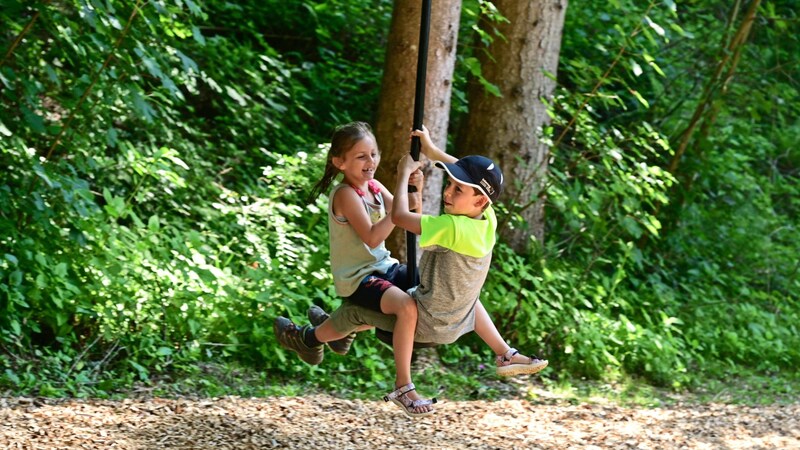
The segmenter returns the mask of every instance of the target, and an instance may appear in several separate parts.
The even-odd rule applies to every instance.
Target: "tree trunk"
[[[542,243],[544,238],[544,197],[540,192],[546,183],[548,146],[539,140],[538,131],[550,121],[542,98],[552,98],[556,82],[545,74],[556,74],[567,0],[493,0],[499,12],[511,22],[494,24],[503,36],[495,39],[486,52],[478,52],[483,77],[499,88],[503,97],[497,97],[487,92],[479,82],[471,82],[468,87],[469,114],[459,133],[458,146],[460,154],[485,154],[501,165],[505,179],[505,191],[501,198],[512,214],[519,213],[524,223],[501,227],[500,234],[517,251],[526,251],[532,235]]]
[[[417,0],[395,0],[379,103],[375,133],[382,156],[377,178],[391,190],[395,189],[397,161],[410,150],[410,133],[413,123],[414,100],[421,10],[421,2]],[[461,9],[461,2],[457,0],[434,0],[431,9],[430,32],[428,53],[424,123],[429,128],[432,138],[441,148],[445,148],[448,126],[453,72]],[[426,165],[424,172],[425,177],[423,213],[434,214],[439,212],[443,176],[440,171]],[[387,246],[395,257],[402,261],[406,259],[405,236],[404,230],[395,230],[387,241]],[[421,161],[426,159],[420,155]]]

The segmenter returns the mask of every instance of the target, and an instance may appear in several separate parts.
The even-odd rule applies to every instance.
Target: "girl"
[[[411,378],[411,360],[417,317],[416,302],[405,292],[409,287],[405,267],[392,257],[383,243],[394,228],[390,215],[393,197],[391,192],[374,178],[380,157],[375,138],[368,124],[361,122],[353,122],[337,128],[332,138],[323,177],[312,189],[310,200],[327,190],[339,173],[343,174],[343,181],[332,188],[328,209],[331,264],[336,294],[354,304],[396,317],[393,340],[397,390],[387,396],[411,416],[431,415],[436,399],[423,400],[415,391]],[[346,353],[353,336],[337,332],[325,316],[317,327],[307,325],[300,328],[286,318],[278,317],[273,328],[282,347],[295,351],[308,364],[319,364],[323,358],[322,342],[338,353]],[[417,192],[421,192],[422,173],[418,171],[409,178],[411,184],[417,186]],[[419,203],[421,195],[415,194],[413,203]],[[364,326],[355,331],[362,331],[372,327]]]

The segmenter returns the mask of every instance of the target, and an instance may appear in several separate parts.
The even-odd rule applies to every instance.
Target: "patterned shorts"
[[[406,291],[417,284],[416,280],[410,284],[407,275],[407,266],[403,264],[395,264],[384,274],[378,273],[374,273],[364,278],[356,290],[347,300],[354,304],[373,310],[380,312],[380,301],[385,291],[394,286]]]

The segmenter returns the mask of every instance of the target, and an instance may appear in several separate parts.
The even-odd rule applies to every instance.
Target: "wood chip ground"
[[[0,448],[5,449],[340,449],[733,449],[800,449],[800,404],[752,407],[721,404],[685,405],[642,409],[607,405],[542,404],[518,399],[490,401],[442,401],[435,416],[416,420],[408,419],[396,406],[380,401],[345,400],[326,395],[312,395],[304,397],[182,399],[146,398],[115,401],[108,400],[0,398]]]

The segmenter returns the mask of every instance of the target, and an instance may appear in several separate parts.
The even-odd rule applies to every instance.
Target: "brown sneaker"
[[[357,333],[351,333],[351,334],[339,340],[328,342],[327,344],[331,350],[338,354],[343,355],[347,354]],[[317,326],[321,325],[321,324],[330,317],[323,309],[315,305],[312,305],[307,312],[308,318],[312,325]]]
[[[322,344],[316,347],[308,347],[303,341],[303,336],[309,324],[299,329],[295,324],[285,317],[277,317],[274,322],[273,328],[279,344],[286,349],[296,352],[303,361],[311,365],[317,365],[321,363],[324,357]]]

